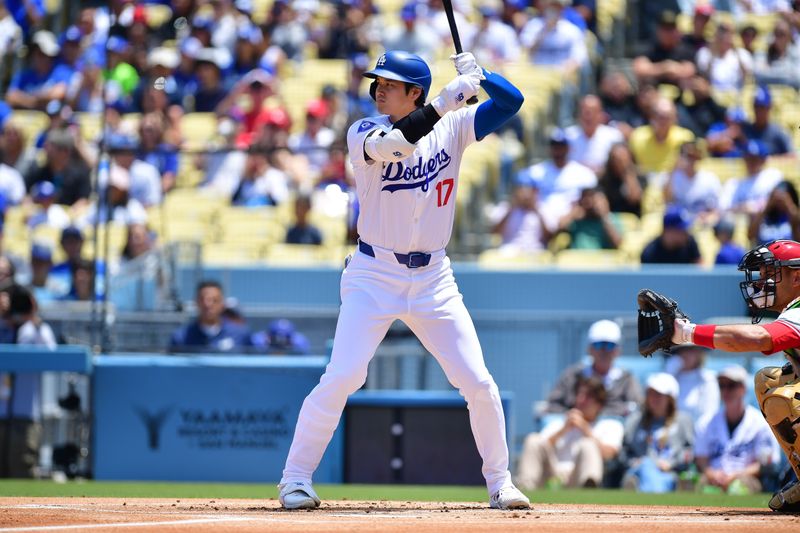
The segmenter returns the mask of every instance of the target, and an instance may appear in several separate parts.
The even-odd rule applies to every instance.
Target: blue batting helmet
[[[418,86],[423,90],[423,98],[427,98],[432,79],[430,68],[422,58],[412,53],[398,50],[391,50],[386,52],[378,58],[375,68],[364,73],[363,76],[373,79],[378,77],[405,82]],[[370,94],[375,100],[375,82],[370,87]]]

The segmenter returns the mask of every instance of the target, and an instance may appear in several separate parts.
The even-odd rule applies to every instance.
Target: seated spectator
[[[734,45],[734,28],[729,22],[719,21],[716,30],[714,38],[708,47],[703,48],[698,51],[696,57],[697,70],[708,77],[713,88],[722,91],[740,90],[751,77],[753,70],[753,59],[749,52]]]
[[[748,237],[753,244],[761,244],[780,239],[797,240],[800,236],[800,204],[797,191],[789,181],[781,181],[770,193],[764,209],[756,213],[751,219]]]
[[[642,401],[642,391],[636,379],[630,372],[614,365],[615,358],[620,354],[621,330],[617,323],[609,320],[601,320],[592,324],[588,332],[588,351],[591,361],[578,363],[565,370],[548,396],[546,413],[565,413],[575,405],[577,383],[582,379],[593,377],[599,379],[604,386],[607,393],[607,400],[604,405],[602,414],[625,417]]]
[[[377,113],[375,102],[362,88],[366,79],[363,75],[370,67],[369,58],[366,54],[357,54],[350,58],[350,67],[347,87],[345,93],[347,119],[347,123],[350,124],[361,118],[373,116]]]
[[[743,133],[748,140],[757,140],[764,143],[770,156],[779,155],[795,156],[791,138],[787,131],[782,127],[770,120],[772,101],[771,94],[768,88],[764,86],[759,86],[756,91],[753,101],[753,111],[754,119],[753,123],[745,123],[742,128]]]
[[[137,158],[136,153],[140,146],[138,139],[134,136],[121,133],[110,135],[107,144],[111,157],[110,175],[119,175],[119,183],[128,182],[128,197],[138,202],[145,208],[162,204],[163,193],[161,175],[158,169],[153,165]]]
[[[102,288],[97,286],[97,281],[95,277],[95,265],[92,261],[81,259],[71,266],[71,283],[69,291],[62,299],[69,301],[91,301],[95,298],[100,298]]]
[[[679,391],[679,384],[672,375],[665,373],[656,373],[649,376],[646,385],[645,400],[641,410],[633,413],[626,421],[624,437],[621,456],[627,468],[623,476],[622,485],[625,489],[649,493],[661,493],[674,491],[677,485],[678,473],[687,469],[692,461],[692,450],[694,441],[693,422],[691,417],[678,409],[677,402]]]
[[[622,212],[631,213],[641,217],[641,203],[644,190],[647,184],[646,179],[639,171],[632,153],[628,145],[623,142],[612,146],[605,167],[599,175],[599,186],[608,200],[610,210],[615,213]]]
[[[568,233],[570,237],[570,249],[589,249],[593,250],[606,249],[617,249],[622,242],[622,226],[614,214],[610,212],[608,200],[603,192],[596,188],[583,189],[580,198],[568,214],[561,218],[557,229]]]
[[[238,348],[252,346],[252,336],[247,327],[230,321],[222,317],[225,306],[225,301],[221,285],[215,281],[202,281],[198,284],[196,292],[197,318],[188,324],[181,327],[173,333],[170,343],[170,351],[184,351],[229,352]]]
[[[747,214],[754,216],[764,208],[771,192],[783,179],[783,175],[780,170],[773,168],[764,168],[768,154],[766,146],[759,141],[749,141],[745,148],[744,160],[747,174],[744,178],[733,178],[726,181],[720,198],[720,210]]]
[[[287,319],[279,319],[270,323],[267,333],[267,353],[274,355],[304,355],[309,353],[309,343],[307,338],[301,333],[297,332],[293,323]]]
[[[478,28],[470,47],[476,57],[479,64],[499,66],[506,62],[516,61],[520,58],[521,47],[518,35],[512,27],[501,20],[498,7],[487,2],[479,4],[477,9],[479,16]]]
[[[233,57],[232,71],[228,81],[236,82],[252,70],[259,67],[259,51],[263,41],[262,29],[248,21],[248,22],[239,26],[237,30],[235,47]]]
[[[695,73],[694,52],[691,47],[682,42],[682,36],[677,26],[677,15],[672,11],[665,11],[660,14],[655,34],[656,39],[651,50],[645,55],[635,58],[632,66],[635,74],[640,83],[644,81],[657,84],[667,83],[677,85],[691,77]]]
[[[6,121],[0,134],[0,157],[2,157],[2,163],[17,170],[23,177],[27,176],[30,172],[37,164],[37,152],[34,146],[28,140],[20,124],[13,119]]]
[[[600,98],[595,95],[587,95],[580,99],[578,120],[578,124],[570,127],[565,130],[569,145],[570,159],[578,162],[589,168],[596,173],[600,172],[606,164],[612,146],[624,140],[623,136],[619,130],[613,127],[603,124],[606,118]]]
[[[558,114],[557,124],[563,127],[570,123],[574,115],[574,107],[582,71],[587,67],[589,61],[585,38],[583,31],[563,17],[564,7],[569,4],[569,0],[545,0],[541,16],[534,17],[526,24],[520,36],[521,44],[528,53],[533,64],[558,67],[563,75],[560,98],[561,102]]]
[[[600,486],[604,473],[604,464],[619,454],[623,438],[623,424],[615,418],[601,418],[600,413],[607,404],[608,394],[600,378],[582,376],[576,384],[573,392],[575,401],[562,420],[554,420],[545,426],[540,433],[532,433],[527,436],[519,459],[515,484],[523,490],[535,490],[543,487],[554,477],[556,483],[575,488]]]
[[[400,13],[401,25],[387,28],[383,37],[383,45],[386,50],[401,50],[415,54],[429,62],[437,57],[440,45],[440,41],[433,29],[425,19],[420,20],[418,12],[425,7],[421,3],[409,2],[402,6]]]
[[[640,258],[642,264],[699,264],[702,258],[696,241],[688,230],[691,224],[688,215],[680,207],[668,207],[665,213],[663,221],[663,230],[661,234],[645,246]]]
[[[670,351],[671,355],[666,361],[666,371],[676,378],[679,388],[677,403],[678,410],[689,415],[695,421],[714,414],[718,409],[720,402],[719,389],[715,372],[704,367],[705,359],[710,349],[692,344],[675,345]]]
[[[91,192],[91,172],[84,160],[77,155],[72,134],[66,130],[53,130],[48,133],[44,148],[45,160],[43,164],[34,166],[25,177],[26,186],[29,192],[36,183],[47,181],[53,183],[56,188],[55,202],[62,205],[72,206],[74,211],[78,211],[86,204]]]
[[[617,128],[623,135],[627,139],[632,129],[643,124],[641,116],[637,110],[634,92],[630,82],[623,71],[614,71],[604,76],[600,83],[599,92],[603,107],[608,117],[608,125]]]
[[[631,134],[629,144],[641,170],[646,173],[670,172],[674,167],[682,144],[694,140],[694,135],[688,130],[676,125],[676,112],[675,103],[663,97],[656,100],[654,104],[648,125],[636,128]]]
[[[747,138],[744,132],[744,126],[746,123],[746,116],[744,110],[738,107],[731,107],[726,113],[724,122],[715,124],[710,127],[706,137],[709,154],[713,157],[717,157],[738,158],[743,156],[747,143]]]
[[[227,96],[217,107],[216,112],[218,116],[224,116],[229,114],[240,123],[236,139],[236,145],[246,147],[256,141],[261,129],[270,120],[270,109],[264,105],[266,99],[275,93],[273,86],[274,80],[273,76],[259,68],[251,71],[239,80]]]
[[[578,200],[583,189],[597,186],[597,177],[590,169],[574,161],[568,160],[569,148],[567,139],[563,130],[556,128],[551,131],[549,145],[551,158],[520,171],[517,180],[523,182],[527,181],[535,183],[539,191],[539,201],[548,215],[554,218],[547,223],[552,227],[556,226],[560,217],[569,211],[573,203]]]
[[[140,161],[150,164],[159,171],[161,189],[165,193],[171,190],[175,184],[178,171],[178,155],[176,146],[164,140],[166,125],[164,115],[154,112],[143,115],[139,127],[139,133],[140,141],[135,161]]]
[[[760,84],[774,84],[787,85],[800,90],[800,44],[789,23],[779,18],[775,23],[771,41],[766,52],[757,53],[755,64],[755,74],[756,82]]]
[[[108,38],[106,46],[107,70],[105,76],[109,83],[107,89],[109,101],[118,101],[129,108],[133,105],[132,95],[139,84],[140,78],[139,74],[134,66],[130,64],[132,54],[129,42],[125,38],[113,35]]]
[[[437,35],[440,45],[445,46],[449,46],[453,43],[447,16],[444,10],[443,2],[440,0],[428,0],[427,3],[428,8],[426,16],[434,33]],[[467,16],[468,5],[460,4],[454,4],[454,16],[462,42],[471,43],[474,37],[476,31],[475,27]]]
[[[121,167],[112,167],[110,171],[107,185],[104,192],[107,196],[106,202],[102,202],[98,209],[97,203],[91,204],[87,210],[75,221],[75,225],[81,228],[92,226],[96,223],[104,224],[110,221],[117,224],[126,225],[134,223],[147,223],[147,213],[144,206],[137,200],[130,196],[131,180],[130,174]]]
[[[17,205],[24,199],[26,192],[25,182],[20,172],[15,168],[5,163],[4,160],[2,146],[2,139],[0,136],[0,194],[7,205]]]
[[[701,476],[698,489],[705,492],[721,491],[733,494],[753,494],[761,492],[762,486],[760,479],[763,467],[776,464],[780,459],[780,449],[768,425],[758,409],[744,402],[747,386],[752,380],[745,369],[736,364],[722,370],[718,376],[718,380],[722,406],[713,416],[704,418],[697,423],[695,430],[695,461]]]
[[[29,67],[18,71],[11,80],[5,98],[6,102],[12,107],[18,109],[33,109],[44,110],[46,104],[52,100],[62,100],[66,94],[72,72],[69,68],[64,68],[57,65],[56,61],[60,48],[55,37],[51,32],[44,30],[39,30],[33,36],[31,40]]]
[[[327,105],[319,98],[308,103],[306,107],[306,123],[305,130],[301,133],[292,135],[288,141],[288,147],[296,154],[301,154],[305,156],[309,163],[310,170],[317,175],[322,171],[329,159],[329,150],[336,138],[336,133],[323,125],[329,111]]]
[[[308,215],[312,208],[311,197],[306,195],[298,195],[295,200],[294,206],[295,216],[295,224],[287,232],[286,239],[286,243],[292,244],[321,245],[323,240],[322,235],[319,229],[308,221]]]
[[[123,263],[131,261],[145,254],[154,248],[154,239],[152,234],[146,224],[138,223],[134,223],[127,226],[127,230],[126,241],[121,253],[121,259]]]
[[[103,92],[103,79],[104,53],[96,48],[89,48],[79,62],[81,67],[72,77],[65,96],[65,103],[77,112],[102,113],[104,107]]]
[[[202,48],[195,54],[195,66],[198,83],[197,90],[194,94],[193,105],[186,111],[203,112],[214,112],[226,96],[228,92],[224,86],[222,76],[222,70],[225,65],[223,56],[225,52],[215,48]]]
[[[757,27],[750,22],[745,22],[744,25],[739,28],[739,36],[742,44],[742,48],[748,51],[754,59],[754,68],[758,69],[758,61],[756,47],[756,41],[759,33]]]
[[[245,168],[237,189],[232,198],[233,205],[242,206],[252,206],[277,205],[283,203],[289,196],[288,178],[284,173],[270,165],[268,153],[268,148],[264,146],[253,145],[248,153]]]
[[[735,229],[735,225],[733,221],[730,217],[721,217],[714,227],[714,235],[719,243],[720,247],[715,260],[715,264],[722,265],[737,265],[747,251],[733,241],[733,237]]]
[[[698,3],[695,7],[692,22],[692,33],[682,36],[682,42],[696,54],[701,48],[706,47],[708,43],[705,36],[708,24],[714,12],[714,7],[710,4],[702,4]]]
[[[71,221],[68,213],[62,206],[54,203],[56,192],[55,186],[51,182],[43,181],[35,184],[31,190],[31,198],[36,206],[36,210],[27,218],[27,225],[30,231],[43,224],[46,226],[61,230],[70,225]]]
[[[710,171],[697,169],[697,163],[704,157],[696,141],[681,145],[678,161],[674,169],[670,174],[664,190],[664,198],[667,203],[677,206],[702,221],[713,220],[716,216],[722,186],[718,177]]]
[[[232,119],[226,117],[220,119],[217,125],[217,139],[214,143],[209,145],[210,153],[197,155],[193,161],[195,168],[204,171],[204,177],[200,189],[228,198],[232,198],[238,188],[240,181],[245,169],[247,158],[247,153],[236,145],[237,129],[236,125]]]
[[[687,81],[685,89],[691,92],[691,103],[687,104],[682,97],[677,103],[677,113],[679,125],[689,130],[698,138],[703,138],[713,125],[724,121],[726,116],[726,108],[715,101],[712,95],[710,81],[701,73],[697,73]]]
[[[490,218],[495,221],[491,232],[501,235],[502,240],[500,249],[511,252],[531,252],[540,251],[546,248],[552,234],[546,218],[540,212],[539,190],[536,182],[530,179],[528,174],[520,174],[511,197],[511,201],[503,203],[498,207],[498,212],[493,214]]]

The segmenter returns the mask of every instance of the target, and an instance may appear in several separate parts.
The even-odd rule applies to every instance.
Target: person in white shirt
[[[762,210],[765,206],[770,194],[777,184],[783,180],[783,175],[780,170],[773,168],[764,168],[768,154],[766,146],[760,141],[750,140],[746,145],[744,159],[748,176],[741,178],[728,179],[723,188],[720,200],[720,210],[738,212],[754,215]]]
[[[269,147],[261,145],[252,146],[248,155],[244,171],[239,180],[239,184],[231,200],[233,205],[248,206],[279,205],[286,201],[290,194],[288,176],[283,172],[271,166],[269,162]]]
[[[731,12],[737,19],[748,14],[770,14],[790,12],[791,6],[789,0],[728,0],[727,5],[731,7]],[[721,4],[723,0],[714,0]]]
[[[563,419],[555,419],[543,427],[541,432],[529,434],[525,440],[519,461],[515,482],[521,487],[528,490],[534,490],[544,487],[551,478],[568,487],[599,487],[602,481],[605,462],[617,456],[622,446],[625,427],[618,418],[599,418],[607,396],[602,380],[596,377],[590,377],[577,382],[575,406],[565,414]]]
[[[538,189],[536,183],[522,175],[522,181],[518,181],[510,202],[500,205],[498,211],[492,218],[496,221],[492,229],[493,233],[500,234],[502,238],[501,251],[510,253],[525,252],[536,252],[544,249],[552,235],[552,228],[548,227],[545,217],[541,214],[538,197]]]
[[[717,28],[714,39],[707,47],[703,47],[697,52],[695,61],[699,72],[703,73],[709,77],[712,87],[718,90],[725,91],[740,90],[744,84],[751,77],[753,70],[753,57],[747,50],[734,46],[734,29],[732,25],[726,22],[719,22]]]
[[[38,208],[27,220],[27,225],[30,230],[33,230],[40,225],[44,225],[61,230],[70,225],[71,221],[68,213],[64,206],[55,203],[56,190],[54,185],[50,182],[44,181],[35,184],[31,189],[31,198]]]
[[[718,410],[720,403],[720,394],[715,372],[703,367],[708,348],[691,344],[675,346],[671,351],[672,355],[666,362],[666,371],[674,376],[679,385],[679,394],[677,400],[678,410],[687,413],[696,421],[713,414]]]
[[[135,152],[139,144],[138,139],[133,135],[119,133],[111,135],[108,144],[109,151],[111,155],[111,174],[127,174],[128,192],[130,199],[136,200],[145,208],[161,204],[163,197],[160,172],[155,166],[142,160],[136,159]]]
[[[690,142],[682,145],[677,163],[674,170],[670,174],[665,186],[664,192],[665,202],[679,206],[695,217],[699,217],[703,220],[714,220],[722,191],[722,185],[718,177],[713,172],[697,169],[697,164],[702,158],[702,154],[696,142]]]
[[[330,112],[327,105],[322,98],[310,101],[306,108],[306,128],[302,133],[291,135],[288,141],[289,148],[297,155],[303,155],[308,161],[310,169],[317,177],[330,159],[329,149],[337,137],[334,131],[324,126],[324,121]]]
[[[607,161],[612,145],[625,141],[622,133],[616,128],[603,124],[605,117],[602,102],[597,95],[586,95],[581,100],[579,105],[578,124],[571,126],[565,130],[569,145],[569,159],[582,164],[591,169],[596,173],[601,172]]]
[[[536,183],[539,190],[539,201],[548,214],[548,224],[552,227],[556,227],[560,218],[568,213],[574,203],[578,201],[582,190],[596,187],[598,182],[596,174],[587,167],[575,161],[569,161],[568,156],[570,151],[566,135],[562,129],[554,128],[550,135],[550,150],[551,158],[522,170],[517,180],[530,180]]]
[[[8,205],[16,205],[20,203],[25,196],[26,190],[24,180],[21,173],[15,168],[0,161],[0,195],[2,195]]]
[[[428,61],[435,60],[440,49],[440,42],[435,31],[426,21],[419,19],[419,11],[423,8],[418,2],[409,2],[401,8],[400,16],[403,26],[393,26],[385,29],[383,44],[386,49],[392,49],[403,50],[417,55]]]
[[[472,50],[478,60],[490,65],[500,65],[505,62],[518,60],[520,56],[521,46],[519,37],[513,28],[499,19],[500,14],[498,9],[491,5],[484,3],[477,8],[480,15],[478,28],[471,45],[465,48]]]
[[[718,378],[722,407],[714,414],[699,421],[695,430],[695,461],[701,476],[699,487],[713,486],[729,493],[761,493],[762,485],[759,479],[763,467],[777,463],[780,458],[780,449],[767,422],[757,408],[745,403],[746,386],[753,380],[742,366],[732,365],[720,371]]]

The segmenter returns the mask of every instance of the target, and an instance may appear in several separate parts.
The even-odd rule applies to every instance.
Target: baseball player
[[[467,400],[472,431],[481,457],[492,508],[509,509],[529,508],[529,499],[511,483],[503,413],[497,386],[485,366],[476,331],[458,290],[445,249],[451,236],[462,155],[467,146],[493,132],[517,112],[523,101],[522,93],[501,76],[478,67],[471,52],[453,56],[458,75],[434,97],[430,98],[431,70],[420,57],[403,51],[387,51],[364,76],[373,80],[369,90],[381,115],[356,121],[347,132],[349,157],[353,167],[360,210],[357,226],[360,238],[357,252],[346,267],[341,278],[341,305],[330,363],[320,381],[303,403],[279,488],[280,503],[287,509],[315,508],[321,504],[310,482],[336,427],[348,396],[364,384],[370,359],[392,323],[398,318],[407,324],[439,362],[450,381]],[[491,98],[477,106],[466,107],[464,103],[483,87]]]
[[[766,367],[755,375],[755,393],[762,412],[796,474],[800,475],[800,444],[795,425],[800,417],[800,306],[800,243],[789,240],[777,240],[758,246],[745,254],[738,266],[745,275],[745,281],[740,283],[741,291],[753,317],[753,325],[697,325],[684,318],[675,318],[671,340],[673,344],[693,343],[700,346],[732,352],[760,351],[767,354],[783,351],[789,361],[781,367]],[[795,479],[774,494],[769,503],[771,509],[783,512],[800,512],[800,485]],[[768,310],[780,313],[774,322],[762,325],[757,324]]]

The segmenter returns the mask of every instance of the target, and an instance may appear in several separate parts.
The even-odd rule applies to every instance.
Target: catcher
[[[740,283],[742,294],[751,312],[753,325],[740,324],[732,325],[694,324],[680,310],[676,302],[649,289],[642,289],[638,295],[639,352],[646,357],[660,349],[669,350],[672,346],[689,343],[730,352],[758,351],[768,354],[783,351],[788,361],[783,367],[766,367],[757,373],[754,380],[756,397],[762,412],[797,476],[800,477],[800,440],[797,433],[800,417],[800,243],[789,240],[777,240],[758,246],[744,255],[738,266],[739,270],[744,272],[745,280]],[[794,513],[800,512],[800,483],[794,479],[772,496],[768,506],[775,511]],[[767,312],[780,313],[773,323],[757,325]]]

